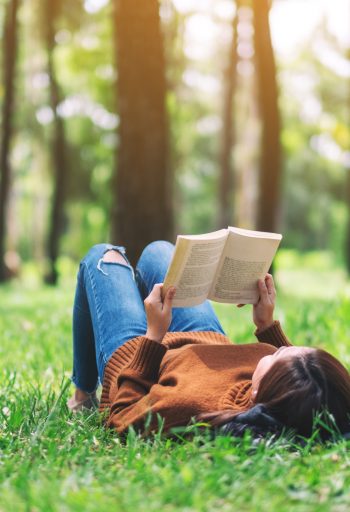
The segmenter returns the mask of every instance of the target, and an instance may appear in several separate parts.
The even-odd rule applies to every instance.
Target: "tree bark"
[[[238,12],[236,11],[233,21],[232,32],[232,36],[227,66],[224,71],[223,82],[223,86],[224,90],[223,95],[222,132],[220,159],[220,168],[218,193],[219,205],[219,217],[218,228],[226,227],[232,223],[234,211],[233,192],[233,175],[234,171],[232,161],[232,149],[234,142],[235,135],[233,109],[237,77],[237,45],[238,37],[237,33],[238,17]],[[239,6],[239,2],[236,2],[237,10]]]
[[[0,188],[0,282],[4,281],[7,277],[7,271],[4,259],[6,248],[6,229],[11,168],[10,170],[10,145],[13,128],[13,116],[15,96],[15,67],[17,55],[17,49],[18,29],[17,16],[20,0],[8,0],[5,16],[3,42],[3,65],[4,87],[4,95],[2,109],[2,124],[0,146],[0,171],[1,175]]]
[[[55,21],[59,8],[59,4],[60,0],[46,0],[45,4],[46,14],[46,33],[47,55],[47,67],[49,79],[50,104],[54,115],[52,140],[51,143],[53,174],[53,186],[52,205],[50,219],[47,249],[50,267],[48,272],[45,277],[45,281],[49,284],[55,285],[58,279],[57,260],[59,253],[59,244],[64,225],[64,207],[66,192],[66,185],[68,173],[68,168],[65,133],[64,126],[62,118],[58,114],[58,106],[62,100],[60,90],[56,76],[53,57],[55,45]]]
[[[348,214],[347,225],[345,235],[344,249],[345,263],[346,268],[348,276],[350,276],[350,168],[346,166],[346,170],[345,189],[345,200],[348,207]]]
[[[259,177],[259,195],[257,213],[257,229],[264,231],[277,231],[280,201],[281,175],[280,115],[278,105],[278,90],[276,76],[276,69],[269,24],[269,14],[270,0],[253,0],[254,16],[254,37],[258,87],[258,102],[262,126]]]
[[[115,201],[112,213],[112,237],[115,242],[126,246],[130,260],[135,264],[144,246],[157,239],[171,239],[173,235],[172,180],[168,157],[168,122],[166,108],[166,92],[165,65],[159,15],[158,0],[149,0],[141,4],[136,0],[114,0],[114,11],[116,54],[118,74],[117,87],[117,99],[120,119],[119,132],[119,146],[117,156],[117,169],[113,184]]]

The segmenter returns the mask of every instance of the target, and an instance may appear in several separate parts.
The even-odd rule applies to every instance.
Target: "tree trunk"
[[[54,115],[53,130],[51,145],[53,172],[53,190],[47,249],[50,267],[45,279],[48,284],[56,284],[58,279],[57,260],[59,253],[59,244],[63,229],[64,219],[64,206],[66,191],[66,185],[68,172],[67,163],[65,134],[63,120],[58,114],[57,108],[61,101],[60,91],[56,77],[53,57],[55,45],[55,21],[59,8],[59,0],[46,0],[45,4],[46,14],[46,33],[47,55],[47,66],[49,78],[50,104]]]
[[[6,11],[4,24],[3,47],[3,61],[4,93],[2,111],[2,121],[0,147],[0,171],[1,175],[0,188],[0,282],[4,281],[7,277],[7,271],[4,260],[6,248],[6,231],[7,211],[10,183],[10,144],[13,126],[13,119],[15,88],[14,84],[15,80],[15,66],[17,54],[17,34],[18,30],[17,15],[19,4],[19,0],[8,0]]]
[[[118,70],[117,97],[120,118],[119,133],[119,147],[117,157],[117,170],[113,184],[115,201],[112,213],[112,237],[115,242],[126,246],[130,260],[134,265],[145,245],[157,239],[168,239],[173,237],[172,181],[168,158],[168,122],[165,104],[166,96],[165,65],[159,15],[159,6],[157,0],[149,0],[141,4],[136,0],[114,0],[115,34],[117,66]]]
[[[218,189],[219,209],[219,217],[218,228],[224,228],[231,224],[233,219],[233,210],[234,206],[233,201],[233,175],[234,171],[232,163],[232,149],[234,142],[234,125],[233,106],[236,88],[237,72],[237,44],[238,38],[237,31],[239,2],[236,2],[237,8],[233,21],[231,42],[227,66],[224,71],[223,82],[223,89],[222,136],[220,158],[219,191]]]
[[[276,69],[269,25],[269,0],[253,0],[254,16],[254,37],[258,87],[258,100],[262,126],[259,177],[259,196],[257,212],[257,229],[264,231],[276,231],[278,224],[279,207],[280,203],[281,171],[280,121],[278,105],[278,91],[276,77]]]
[[[346,172],[345,187],[345,200],[348,207],[348,214],[347,225],[345,235],[344,253],[345,259],[345,266],[349,277],[350,275],[350,168],[348,167],[346,168],[347,174]]]

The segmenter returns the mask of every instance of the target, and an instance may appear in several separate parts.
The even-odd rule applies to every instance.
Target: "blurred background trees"
[[[8,213],[8,205],[10,189],[11,170],[10,157],[10,145],[13,132],[13,122],[15,95],[15,66],[17,58],[18,36],[18,25],[17,20],[18,14],[19,0],[15,0],[12,2],[8,2],[5,6],[3,15],[2,52],[2,89],[3,93],[0,146],[0,281],[5,280],[8,276],[8,272],[5,265],[6,237],[6,233]]]
[[[140,3],[135,0],[82,0],[72,3],[65,0],[1,0],[0,21],[2,43],[0,89],[1,114],[0,179],[0,262],[6,261],[6,268],[0,264],[0,280],[19,267],[33,266],[53,284],[65,262],[79,259],[92,244],[106,240],[127,246],[134,262],[144,244],[159,237],[173,240],[176,233],[200,233],[223,227],[229,222],[241,227],[281,231],[284,235],[283,247],[302,251],[331,250],[339,264],[350,268],[350,208],[349,51],[350,45],[349,6],[346,0],[334,0],[331,7],[323,0],[235,0],[165,0]]]
[[[59,254],[60,240],[64,226],[64,216],[66,199],[67,179],[69,172],[69,163],[67,157],[67,145],[63,118],[59,114],[59,108],[64,99],[59,86],[57,78],[57,71],[55,66],[54,55],[56,43],[55,38],[57,22],[62,6],[62,0],[43,0],[43,25],[45,32],[44,37],[47,53],[47,73],[49,85],[49,103],[53,116],[51,140],[49,144],[49,151],[51,156],[53,173],[52,180],[52,186],[53,190],[51,203],[51,210],[49,218],[47,254],[49,261],[49,270],[45,277],[46,281],[50,284],[56,284],[58,276],[58,272],[56,266]]]
[[[228,47],[228,52],[227,62],[223,64],[222,89],[222,131],[221,135],[219,159],[218,196],[218,227],[226,226],[233,223],[234,213],[234,203],[233,199],[234,181],[234,170],[233,165],[232,152],[235,142],[235,133],[234,100],[236,95],[238,52],[238,32],[239,8],[242,4],[237,0],[235,13],[233,17],[232,28],[231,41]]]
[[[258,164],[258,193],[256,222],[258,230],[275,232],[279,225],[278,213],[280,201],[281,170],[280,115],[278,101],[278,92],[276,67],[270,32],[269,19],[270,0],[254,0],[253,5],[253,12],[254,44],[256,68],[258,106],[261,123],[260,148]]]
[[[118,129],[119,142],[116,153],[117,166],[113,186],[114,198],[112,212],[112,240],[120,240],[128,249],[128,257],[134,266],[144,247],[149,243],[157,239],[173,239],[172,178],[168,151],[169,145],[168,118],[166,108],[166,86],[163,41],[161,32],[158,0],[150,0],[141,5],[137,0],[122,1],[114,0],[117,77],[117,96],[116,100],[120,122]]]

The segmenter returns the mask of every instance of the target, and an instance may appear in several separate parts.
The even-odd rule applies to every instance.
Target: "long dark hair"
[[[340,433],[350,432],[350,374],[346,369],[337,359],[327,352],[321,349],[315,349],[293,357],[277,360],[261,379],[257,393],[244,415],[237,411],[219,411],[201,416],[201,421],[207,421],[214,427],[225,425],[224,431],[236,432],[235,426],[241,425],[238,430],[242,431],[242,425],[254,427],[255,422],[260,429],[274,430],[273,425],[279,430],[283,427],[293,430],[296,434],[306,437],[311,437],[315,416],[319,415],[325,419],[319,426],[321,437],[326,438],[330,430],[336,428]],[[326,427],[330,420],[330,429]]]

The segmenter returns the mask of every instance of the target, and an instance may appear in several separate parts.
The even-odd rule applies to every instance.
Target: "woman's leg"
[[[98,379],[102,382],[106,363],[116,349],[131,338],[145,333],[147,325],[143,302],[134,278],[134,271],[125,257],[125,248],[108,244],[100,244],[93,247],[82,261],[79,269],[73,315],[73,373],[72,380],[79,389],[88,393],[92,393],[98,385]]]
[[[157,241],[148,245],[142,253],[136,267],[136,278],[143,300],[149,294],[155,284],[163,281],[174,251],[174,245],[166,241]],[[209,301],[208,300],[200,305],[194,307],[180,308],[174,308],[173,313],[172,322],[169,329],[170,332],[180,331],[184,332],[197,331],[213,331],[225,334],[221,325]]]

